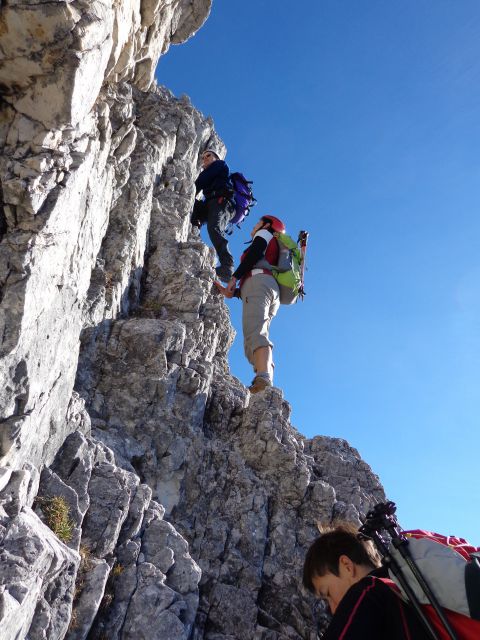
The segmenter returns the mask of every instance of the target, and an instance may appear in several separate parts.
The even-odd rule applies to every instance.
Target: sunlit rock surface
[[[12,2],[0,4],[0,428],[0,626],[4,640],[41,639],[254,639],[316,638],[310,599],[301,589],[299,579],[304,552],[316,534],[316,524],[342,518],[354,521],[384,494],[377,478],[346,441],[322,437],[306,440],[289,422],[290,407],[275,387],[253,397],[229,371],[226,355],[234,337],[226,304],[212,289],[214,255],[188,225],[201,150],[209,144],[221,148],[211,120],[152,81],[157,58],[172,43],[180,43],[201,26],[211,8],[209,0],[78,1],[66,2]],[[60,499],[67,510],[66,536],[46,516],[52,498]]]

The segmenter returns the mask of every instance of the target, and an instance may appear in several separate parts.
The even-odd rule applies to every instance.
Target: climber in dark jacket
[[[378,577],[382,570],[378,568],[378,562],[365,543],[359,540],[356,530],[345,527],[337,527],[316,539],[309,549],[305,559],[303,573],[303,586],[318,597],[327,601],[333,616],[326,632],[321,636],[323,640],[430,640],[428,635],[408,603],[404,602],[389,584],[388,580]]]
[[[228,246],[228,242],[225,236],[226,227],[234,215],[234,206],[231,200],[233,191],[229,181],[229,169],[227,164],[219,158],[218,154],[213,149],[206,149],[202,155],[202,165],[203,169],[195,182],[196,193],[203,192],[204,200],[196,200],[191,219],[192,225],[200,228],[206,221],[209,236],[217,253],[220,264],[216,269],[216,273],[219,279],[225,282],[229,281],[232,275],[234,262]]]

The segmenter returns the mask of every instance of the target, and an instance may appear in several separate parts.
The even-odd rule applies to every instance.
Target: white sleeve
[[[260,229],[255,235],[253,239],[257,238],[255,237],[260,237],[264,239],[267,243],[267,245],[272,240],[273,236],[271,232],[266,229]]]

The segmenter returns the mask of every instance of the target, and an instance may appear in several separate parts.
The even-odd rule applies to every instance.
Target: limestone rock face
[[[163,517],[165,510],[151,499],[152,492],[147,486],[141,485],[137,476],[116,466],[113,454],[108,448],[77,432],[67,438],[51,468],[45,469],[34,491],[25,489],[35,483],[35,474],[26,470],[12,473],[9,483],[0,495],[0,504],[4,509],[0,515],[1,549],[0,596],[2,600],[2,639],[31,638],[92,638],[161,637],[187,637],[192,628],[197,608],[200,570],[189,554],[187,543]],[[61,542],[44,521],[60,536],[61,527],[48,518],[49,501],[61,497],[70,505],[68,533]],[[12,492],[22,497],[13,505],[8,499]],[[18,491],[17,486],[21,479],[25,491]],[[178,635],[171,634],[171,629],[181,630]]]
[[[253,397],[229,371],[226,355],[234,337],[227,306],[213,288],[214,255],[189,224],[200,152],[208,145],[223,149],[211,122],[188,102],[151,83],[157,58],[171,44],[184,41],[203,23],[210,9],[209,0],[74,0],[67,2],[12,1],[0,5],[0,383],[0,624],[2,639],[47,638],[130,640],[315,639],[310,597],[302,591],[299,581],[304,552],[316,534],[316,524],[341,518],[356,522],[384,494],[377,478],[347,442],[319,436],[308,441],[290,424],[290,407],[276,387]],[[51,519],[53,501],[62,508],[63,518]]]
[[[3,6],[0,20],[1,52],[0,85],[4,99],[20,114],[26,117],[23,126],[40,124],[48,129],[67,126],[76,127],[93,108],[103,83],[127,80],[144,90],[151,86],[158,57],[168,49],[170,42],[179,43],[191,36],[202,24],[210,10],[211,0],[125,0],[118,2],[111,0],[76,0],[51,3],[14,1]]]
[[[200,25],[211,5],[205,0],[166,2],[133,2],[10,3],[0,9],[0,80],[4,86],[0,117],[1,178],[0,205],[0,355],[2,359],[0,394],[1,425],[0,456],[8,465],[27,458],[36,464],[51,460],[70,429],[64,419],[76,372],[80,330],[84,325],[124,311],[129,304],[124,292],[138,289],[147,242],[153,187],[171,156],[182,117],[188,121],[195,144],[188,152],[195,169],[199,147],[212,135],[212,124],[185,112],[171,98],[172,105],[157,121],[157,136],[162,144],[151,145],[137,120],[149,116],[149,94],[141,94],[135,87],[151,85],[154,61],[168,46],[170,36],[180,30],[183,39]],[[27,60],[52,65],[30,75],[22,61]],[[150,111],[161,109],[162,99],[154,89]],[[137,80],[138,73],[143,77],[149,60],[148,82]],[[110,298],[111,311],[104,313],[105,298]],[[122,246],[113,239],[123,233]],[[130,77],[130,83],[112,81]],[[191,183],[185,197],[191,199]],[[135,173],[135,186],[128,179]],[[100,273],[106,260],[109,268]],[[109,60],[112,68],[108,74],[106,67]],[[102,298],[99,287],[107,291]]]

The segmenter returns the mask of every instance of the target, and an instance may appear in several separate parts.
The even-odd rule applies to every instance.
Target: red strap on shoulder
[[[388,578],[373,577],[375,578],[375,579],[380,581],[391,588],[394,591],[398,594],[401,595],[401,593],[400,589],[396,583],[392,580]]]
[[[465,539],[454,536],[447,536],[440,534],[423,530],[413,530],[404,532],[407,537],[417,539],[428,539],[453,549],[468,561],[472,553],[480,551],[480,547],[476,547],[468,543]]]

